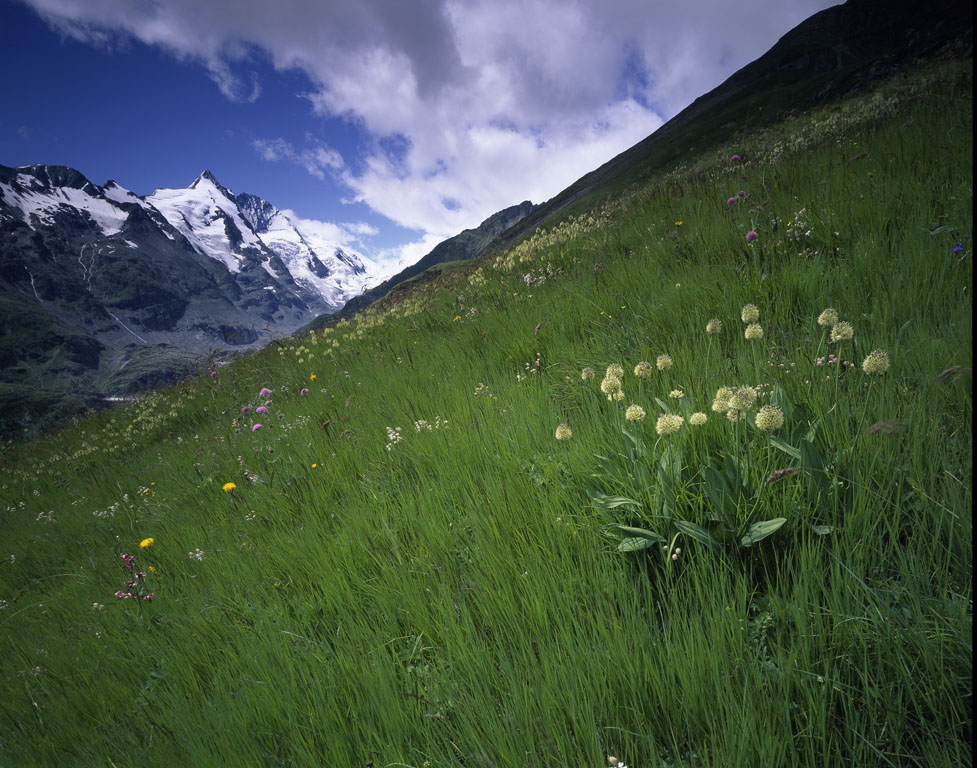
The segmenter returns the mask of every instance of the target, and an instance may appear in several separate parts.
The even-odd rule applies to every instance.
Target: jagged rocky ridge
[[[378,268],[363,256],[307,230],[268,202],[251,194],[234,195],[207,170],[186,189],[162,189],[141,198],[113,181],[97,186],[76,170],[62,166],[39,165],[16,168],[0,167],[0,412],[38,391],[67,389],[86,396],[126,393],[162,385],[223,350],[246,348],[293,331],[320,314],[332,312],[378,280]]]

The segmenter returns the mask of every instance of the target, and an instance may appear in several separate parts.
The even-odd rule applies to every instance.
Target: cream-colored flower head
[[[643,420],[646,416],[646,412],[640,405],[632,404],[626,409],[625,418],[629,421],[638,421]]]
[[[838,312],[832,308],[827,308],[822,311],[817,320],[817,323],[822,326],[829,327],[834,326],[839,320]]]
[[[733,408],[731,408],[726,411],[726,416],[728,420],[732,422],[736,422],[742,420],[743,416],[743,412]]]
[[[749,387],[737,387],[729,399],[728,403],[730,408],[741,411],[748,410],[753,404],[756,398],[756,394],[755,390]]]
[[[721,332],[722,328],[722,321],[717,318],[713,318],[708,321],[706,328],[706,332],[710,334],[717,334]]]
[[[696,426],[701,426],[707,422],[707,415],[702,412],[694,412],[690,417],[689,421],[691,425]]]
[[[606,396],[610,397],[621,390],[621,382],[618,377],[607,375],[602,381],[600,385],[601,390]]]
[[[680,399],[684,397],[684,392],[678,389],[674,389],[669,393],[669,397],[673,399]]]
[[[581,372],[581,379],[585,381],[592,380],[595,376],[595,372],[593,368],[589,367],[584,367]]]
[[[566,424],[561,424],[556,428],[555,436],[557,440],[567,440],[571,438],[572,434],[570,427]]]
[[[611,364],[607,367],[606,372],[606,377],[613,377],[622,380],[624,376],[624,370],[622,366],[615,363],[616,364]]]
[[[778,429],[784,425],[784,415],[780,408],[775,405],[769,404],[761,407],[756,416],[755,421],[757,428],[766,431],[773,431]]]
[[[651,364],[646,361],[641,361],[634,367],[634,375],[637,377],[646,379],[650,377],[653,371]]]
[[[845,321],[841,321],[834,324],[831,330],[830,338],[832,342],[838,342],[850,340],[853,338],[854,332],[853,326],[849,323]]]
[[[682,426],[684,419],[682,416],[671,414],[661,414],[657,420],[656,425],[656,432],[660,435],[666,435],[674,433]]]
[[[756,323],[759,319],[759,310],[754,304],[750,303],[743,307],[741,313],[741,318],[744,323]]]
[[[717,390],[712,406],[712,410],[716,412],[723,412],[729,409],[729,401],[733,394],[734,389],[724,386]]]
[[[763,338],[763,330],[760,324],[756,322],[749,324],[745,330],[745,338],[748,340],[757,340]]]
[[[865,358],[862,364],[862,368],[865,373],[871,375],[882,375],[886,373],[890,365],[889,357],[885,351],[881,349],[875,349]]]
[[[657,369],[663,371],[669,369],[672,365],[672,361],[671,357],[667,354],[662,354],[657,356],[656,361]]]
[[[620,389],[608,397],[612,400],[618,402],[624,400],[624,395],[623,391]]]

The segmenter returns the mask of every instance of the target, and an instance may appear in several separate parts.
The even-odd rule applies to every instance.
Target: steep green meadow
[[[579,211],[493,258],[455,269],[324,331],[274,345],[127,407],[89,416],[42,440],[6,448],[0,461],[3,516],[0,577],[0,766],[81,766],[607,766],[612,755],[628,766],[944,766],[972,764],[972,62],[934,66],[764,132],[742,136],[590,211]],[[726,401],[715,403],[719,387],[747,388]]]

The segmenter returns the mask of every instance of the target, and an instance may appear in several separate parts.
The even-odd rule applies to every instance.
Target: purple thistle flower
[[[958,241],[952,248],[952,254],[960,254],[963,250],[962,242]]]
[[[737,202],[738,198],[734,196],[727,199],[727,206],[731,205],[736,202]]]
[[[267,414],[268,414],[268,410],[265,406],[260,406],[255,409],[256,413]]]
[[[257,423],[252,426],[251,430],[252,432],[256,432],[257,431],[263,427],[263,425],[259,423]]]
[[[211,370],[210,375],[212,378],[217,376],[217,372],[216,371],[212,371]]]
[[[267,388],[262,388],[259,393],[259,396],[264,397],[273,394],[271,390]]]
[[[250,409],[250,408],[251,407],[246,405],[241,408],[240,412],[242,415],[247,413]]]
[[[273,401],[270,398],[268,401],[267,399],[264,403],[265,406],[271,405]]]
[[[730,157],[730,162],[735,162],[740,161],[741,157],[737,154],[735,154]]]
[[[752,242],[758,239],[758,234],[754,231],[750,230],[746,235],[747,242]]]
[[[144,601],[151,601],[154,597],[154,593],[148,593],[142,597],[143,602]]]
[[[738,197],[745,197],[747,193],[746,194],[745,190],[741,190],[737,193],[738,195]]]
[[[304,388],[300,390],[300,396],[304,396],[308,394],[309,390],[310,389]]]

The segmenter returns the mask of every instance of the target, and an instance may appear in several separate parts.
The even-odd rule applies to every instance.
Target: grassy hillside
[[[94,415],[45,440],[8,448],[0,460],[4,512],[0,582],[0,765],[523,766],[692,766],[970,766],[972,734],[972,62],[923,68],[851,100],[748,135],[645,181],[601,207],[535,234],[496,257],[449,271],[306,338],[284,342],[126,408]]]

